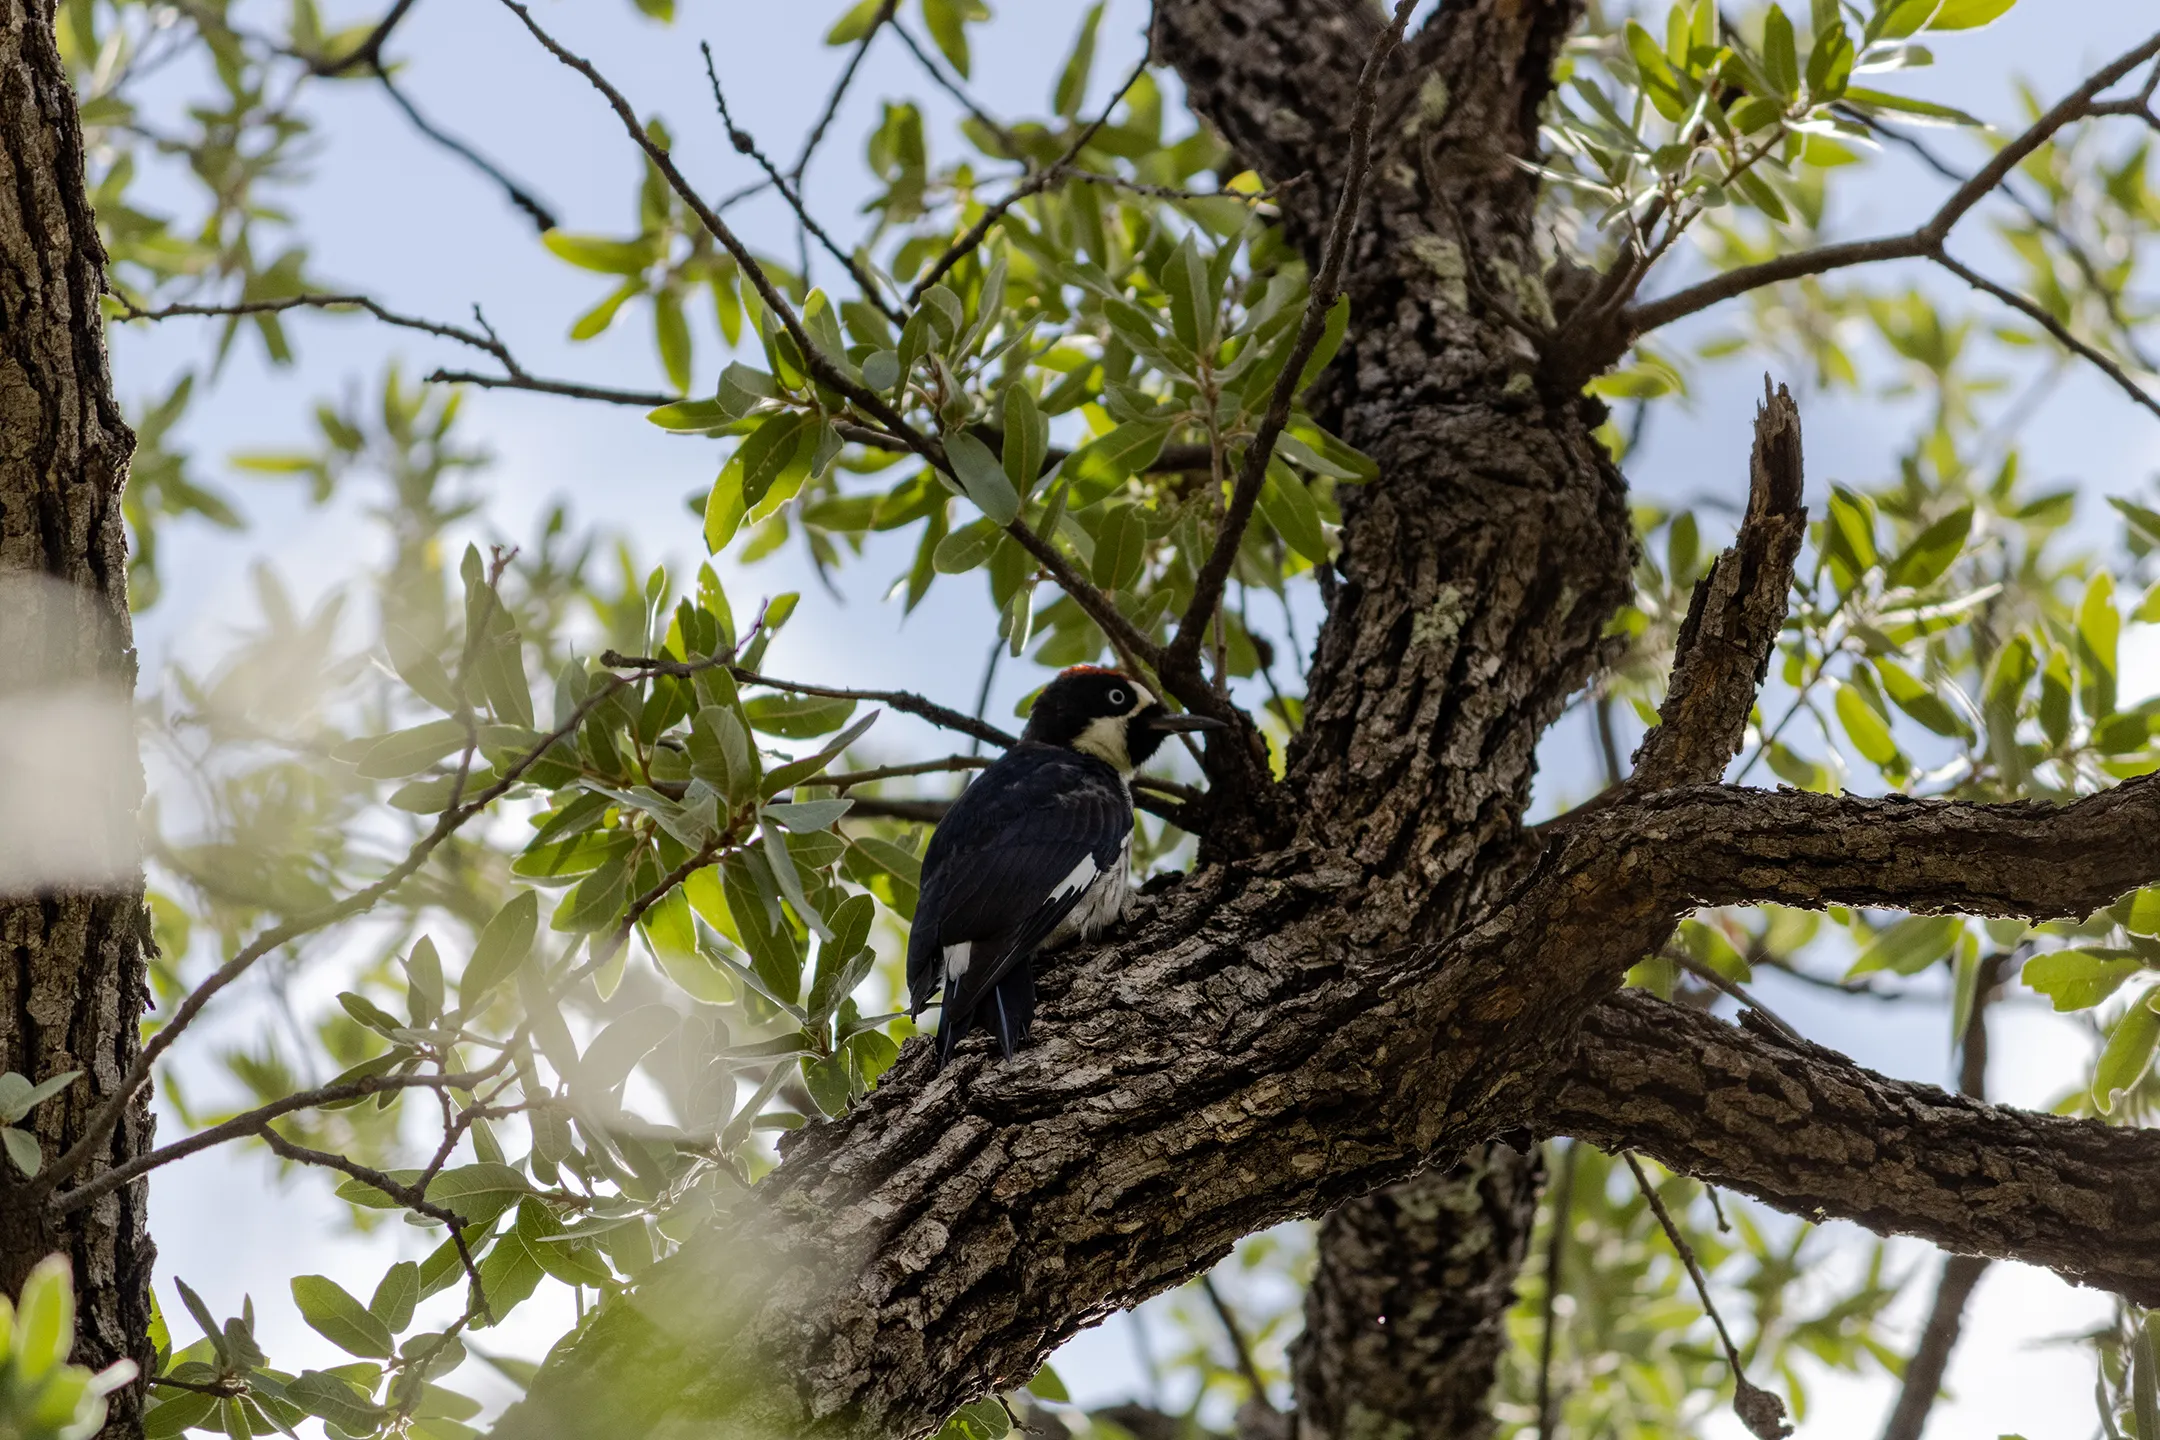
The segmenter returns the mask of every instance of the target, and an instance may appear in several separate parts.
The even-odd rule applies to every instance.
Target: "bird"
[[[1128,903],[1133,806],[1128,777],[1174,733],[1226,728],[1220,719],[1171,711],[1135,679],[1116,669],[1078,665],[1061,671],[1037,696],[1020,740],[979,774],[938,824],[924,855],[908,956],[911,1015],[920,1015],[942,988],[943,1001],[936,1041],[939,1071],[971,1028],[977,1025],[993,1034],[1006,1060],[1029,1038],[1035,1006],[1033,958],[1040,949],[1098,933],[1122,916]]]

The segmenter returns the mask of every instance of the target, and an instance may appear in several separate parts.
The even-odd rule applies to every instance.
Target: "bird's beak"
[[[1165,712],[1154,717],[1147,722],[1149,728],[1161,732],[1170,733],[1223,730],[1229,728],[1228,722],[1195,713],[1173,713]]]

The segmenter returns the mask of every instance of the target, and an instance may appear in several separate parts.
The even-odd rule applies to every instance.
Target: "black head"
[[[1223,722],[1194,714],[1173,714],[1143,686],[1119,671],[1082,665],[1063,671],[1040,692],[1031,710],[1023,738],[1060,746],[1095,756],[1124,773],[1147,761],[1172,732],[1223,728]]]

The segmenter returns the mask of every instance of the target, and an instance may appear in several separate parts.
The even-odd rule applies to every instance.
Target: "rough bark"
[[[920,1433],[961,1402],[1021,1381],[1071,1333],[1207,1269],[1251,1230],[1338,1207],[1528,1124],[1639,1148],[1683,1170],[1694,1131],[1710,1139],[1777,1075],[1766,1038],[1724,1027],[1718,1086],[1685,1019],[1626,1032],[1639,999],[1613,996],[1625,972],[1697,904],[1840,903],[2037,916],[2083,913],[2159,872],[2160,779],[2063,807],[1963,807],[1733,790],[1707,783],[1736,738],[1730,697],[1679,696],[1671,773],[1535,836],[1521,824],[1537,738],[1599,662],[1604,622],[1628,592],[1629,530],[1621,481],[1590,434],[1596,406],[1540,384],[1538,358],[1499,310],[1542,311],[1531,232],[1534,116],[1573,4],[1464,0],[1443,7],[1389,82],[1368,208],[1349,274],[1353,326],[1315,408],[1380,464],[1381,479],[1347,495],[1340,587],[1322,631],[1281,807],[1295,834],[1238,836],[1101,946],[1067,956],[1045,978],[1035,1047],[997,1064],[972,1044],[940,1075],[914,1046],[857,1111],[795,1134],[759,1192],[598,1314],[500,1423],[505,1436],[623,1435],[684,1428],[739,1435],[871,1437]],[[2149,1170],[2160,1139],[1979,1108],[1946,1132],[1923,1185],[1890,1185],[1854,1135],[1812,1168],[1795,1123],[1745,1132],[1771,1154],[1710,1157],[1787,1205],[2042,1263],[2143,1292],[2160,1204]],[[1348,0],[1164,0],[1157,41],[1204,115],[1271,177],[1312,171],[1329,191],[1348,90],[1375,22]],[[1998,1142],[2023,1158],[2028,1186],[2059,1160],[2065,1210],[2104,1185],[2094,1157],[2123,1160],[2145,1189],[2111,1188],[2116,1234],[2063,1246],[1990,1203],[1991,1171],[1959,1160]],[[1615,1078],[1679,1069],[1704,1081],[1692,1114],[1600,1110],[1615,1026],[1633,1038]],[[1873,1095],[1903,1116],[1927,1110],[1906,1087],[1823,1061],[1823,1096]],[[1714,593],[1694,627],[1707,675],[1756,674],[1761,656],[1712,646]],[[1755,627],[1769,611],[1741,585],[1715,611]],[[1286,222],[1310,249],[1322,202]]]
[[[1751,1194],[1790,1214],[1853,1220],[1879,1232],[1916,1235],[1954,1253],[2018,1259],[2151,1306],[2160,1300],[2160,1131],[2116,1127],[1999,1107],[1923,1084],[1897,1081],[1863,1069],[1833,1050],[1781,1037],[1768,1024],[1734,1025],[1636,992],[1623,992],[1598,1009],[1584,1028],[1576,1064],[1544,1110],[1539,1128],[1612,1148],[1628,1147],[1710,1184]]]
[[[1432,1169],[1342,1207],[1322,1227],[1319,1262],[1306,1302],[1306,1328],[1293,1353],[1298,1399],[1295,1421],[1298,1440],[1481,1440],[1495,1432],[1488,1397],[1506,1339],[1502,1323],[1530,1240],[1539,1186],[1539,1161],[1503,1143],[1493,1143],[1451,1169]]]
[[[85,188],[83,146],[70,84],[53,37],[50,0],[0,0],[0,594],[0,704],[65,687],[95,686],[124,704],[135,681],[120,496],[133,440],[111,392],[99,312],[104,258]],[[0,895],[0,1067],[37,1079],[80,1068],[86,1076],[21,1122],[36,1135],[48,1161],[74,1140],[93,1109],[113,1092],[137,1051],[137,1023],[146,999],[147,921],[139,884]],[[58,1250],[71,1258],[79,1298],[77,1361],[96,1367],[130,1356],[146,1367],[152,1246],[145,1227],[145,1188],[139,1183],[65,1218],[49,1215],[12,1166],[0,1161],[0,1290],[13,1294],[36,1259]],[[116,1163],[149,1149],[152,1125],[144,1095],[114,1136],[110,1159]],[[125,763],[107,777],[127,814],[139,804],[142,777],[130,744]],[[133,1433],[139,1420],[140,1386],[114,1395],[107,1434]]]

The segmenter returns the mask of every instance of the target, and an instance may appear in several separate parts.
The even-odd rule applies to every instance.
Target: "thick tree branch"
[[[2093,116],[2098,96],[2146,61],[2160,55],[2160,34],[2156,34],[2095,73],[1996,154],[1989,164],[1956,189],[1928,221],[1906,234],[1824,246],[1780,256],[1758,264],[1740,267],[1661,299],[1630,306],[1622,313],[1625,336],[1632,338],[1763,286],[1884,260],[1939,256],[1952,227],[2010,175],[2014,168],[2066,125]]]
[[[1765,402],[1757,410],[1748,507],[1734,545],[1722,554],[1695,588],[1678,638],[1674,664],[1658,726],[1649,731],[1635,755],[1630,787],[1638,792],[1718,780],[1742,745],[1746,725],[1785,617],[1793,567],[1805,533],[1801,436],[1797,409],[1782,385],[1773,394],[1765,377]]]
[[[1585,1024],[1574,1064],[1542,1109],[1538,1128],[1614,1149],[1633,1148],[1671,1169],[1814,1219],[1850,1219],[1880,1233],[1916,1235],[1954,1253],[2019,1260],[2151,1306],[2160,1298],[2160,1132],[2012,1110],[1865,1070],[1835,1051],[1786,1038],[1760,1023],[1732,1024],[1628,990],[1599,1007]]]

